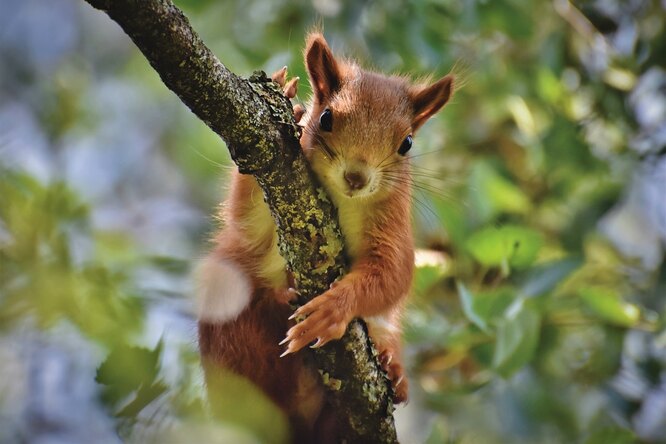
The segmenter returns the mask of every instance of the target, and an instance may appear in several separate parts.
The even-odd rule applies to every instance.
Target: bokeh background
[[[229,68],[240,75],[289,65],[291,73],[306,79],[300,54],[307,29],[321,23],[332,48],[382,72],[440,76],[453,69],[463,84],[450,104],[418,134],[413,152],[415,185],[414,222],[419,251],[414,293],[403,323],[413,400],[397,412],[401,440],[406,443],[597,443],[666,442],[666,70],[666,2],[653,0],[541,1],[513,0],[392,0],[382,1],[304,0],[176,0],[205,41]],[[177,442],[284,442],[289,433],[278,411],[240,380],[230,385],[225,421],[208,421],[197,354],[190,271],[206,249],[231,165],[224,143],[190,113],[164,85],[116,24],[81,0],[0,0],[0,442],[60,443]],[[302,79],[298,101],[307,102],[308,86]]]

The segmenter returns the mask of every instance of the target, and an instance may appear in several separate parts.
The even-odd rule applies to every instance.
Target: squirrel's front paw
[[[348,299],[343,293],[330,290],[315,298],[295,311],[290,319],[307,316],[305,319],[288,330],[286,337],[279,345],[288,343],[287,349],[282,356],[295,352],[314,341],[313,348],[322,346],[328,342],[342,337],[352,317]]]
[[[380,353],[379,357],[379,361],[382,367],[386,372],[391,382],[394,394],[393,401],[396,405],[397,404],[407,401],[408,397],[408,382],[403,368],[399,360],[394,358],[392,351],[387,349]]]
[[[297,92],[299,77],[294,77],[287,81],[287,66],[284,67],[276,71],[271,75],[271,79],[279,85],[283,89],[283,93],[287,98],[292,99],[296,96]],[[297,124],[299,122],[304,114],[305,110],[301,105],[297,104],[293,106],[294,112],[294,118]]]

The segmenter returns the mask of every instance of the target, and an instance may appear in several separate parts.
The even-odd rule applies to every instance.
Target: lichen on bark
[[[246,81],[227,69],[203,43],[180,10],[169,0],[85,0],[91,5],[106,12],[136,44],[167,86],[203,121],[224,140],[240,172],[254,175],[262,188],[278,229],[280,251],[286,261],[301,294],[300,304],[324,292],[344,271],[343,243],[333,206],[310,172],[298,141],[298,128],[294,122],[291,104],[262,72],[257,72]],[[316,365],[327,382],[329,399],[338,411],[338,418],[342,420],[342,438],[348,442],[397,443],[392,414],[392,393],[388,379],[380,368],[364,324],[355,319],[348,327],[344,337],[312,352]]]

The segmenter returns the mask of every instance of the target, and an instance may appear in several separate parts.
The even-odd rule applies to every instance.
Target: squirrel
[[[392,382],[395,404],[408,400],[408,386],[401,360],[401,312],[410,289],[414,265],[414,250],[411,228],[411,183],[409,155],[415,132],[446,103],[452,95],[454,79],[450,74],[429,85],[413,84],[402,76],[388,76],[365,70],[352,61],[335,57],[320,32],[308,34],[304,56],[313,96],[306,112],[298,105],[294,109],[295,117],[302,129],[300,143],[310,167],[336,207],[350,265],[349,272],[333,284],[329,290],[292,312],[289,303],[297,293],[290,285],[286,264],[278,251],[276,227],[255,177],[234,171],[228,197],[220,211],[224,225],[214,238],[214,248],[200,265],[197,278],[197,296],[199,300],[199,346],[211,403],[223,393],[215,393],[215,375],[228,371],[244,376],[264,391],[290,418],[294,435],[305,442],[322,442],[314,438],[325,417],[324,393],[315,370],[306,364],[307,357],[297,351],[308,345],[319,347],[342,336],[350,320],[359,316],[366,321],[369,334],[379,353],[380,362]],[[298,77],[286,82],[286,66],[272,77],[290,99],[295,96]]]

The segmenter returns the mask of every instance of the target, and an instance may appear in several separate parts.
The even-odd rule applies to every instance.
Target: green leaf
[[[499,1],[495,0],[490,2],[478,2],[479,21],[482,29],[489,31],[495,32],[499,31],[504,33],[512,39],[523,40],[530,38],[533,34],[534,21],[530,15],[532,5],[529,3],[519,3],[520,6],[508,1]]]
[[[591,435],[585,440],[585,444],[631,444],[636,442],[636,438],[633,432],[624,428],[618,427],[606,427],[604,428],[593,431]]]
[[[429,204],[431,204],[445,230],[450,241],[456,246],[461,246],[463,243],[469,228],[466,222],[463,209],[460,204],[443,199],[429,199]]]
[[[97,370],[95,381],[105,386],[103,393],[103,399],[110,404],[114,405],[123,398],[143,386],[152,386],[158,375],[160,358],[163,346],[161,340],[154,349],[133,346],[122,344],[113,349]]]
[[[466,243],[467,248],[477,261],[486,266],[503,266],[507,264],[516,268],[524,268],[528,266],[534,261],[543,242],[541,235],[534,230],[524,227],[512,225],[508,225],[498,228],[486,228],[473,234]]]
[[[416,267],[413,283],[413,290],[416,295],[422,296],[426,294],[431,287],[440,281],[445,274],[443,269],[441,266],[431,265]]]
[[[207,385],[211,410],[214,416],[254,434],[260,443],[273,444],[290,442],[287,419],[284,412],[276,405],[256,386],[246,378],[221,368],[216,368],[207,374]]]
[[[483,331],[488,331],[488,326],[485,318],[478,313],[475,306],[475,298],[467,289],[462,283],[458,283],[457,287],[462,307],[464,313],[470,321],[476,325]]]
[[[473,167],[470,177],[470,197],[482,221],[488,221],[496,215],[501,213],[518,214],[527,214],[531,208],[531,204],[526,194],[518,187],[510,181],[501,175],[487,162],[479,162]]]
[[[640,309],[635,305],[623,301],[617,290],[603,287],[587,287],[579,289],[579,294],[588,309],[595,315],[601,319],[615,325],[626,327],[632,327],[638,324],[640,317]]]
[[[169,387],[163,381],[159,380],[150,385],[142,384],[135,394],[133,399],[114,415],[118,417],[134,418],[148,405],[161,395],[167,391]]]
[[[463,311],[467,318],[484,332],[489,333],[490,327],[494,320],[501,316],[514,299],[513,294],[509,289],[502,289],[491,292],[481,293],[474,295],[461,283],[457,283],[458,291]]]
[[[188,261],[181,258],[162,256],[154,255],[156,256],[150,256],[146,258],[149,262],[157,268],[171,274],[184,274],[188,272],[191,264]]]
[[[449,323],[445,317],[438,311],[434,310],[427,311],[419,309],[412,305],[406,312],[403,321],[403,337],[406,342],[410,344],[423,343],[439,343],[448,334],[450,327]]]
[[[538,69],[536,80],[536,85],[538,92],[543,99],[548,102],[553,103],[557,102],[562,96],[564,91],[563,86],[558,77],[547,67],[543,66]]]
[[[529,271],[520,290],[521,294],[526,297],[535,297],[549,292],[555,289],[568,276],[582,265],[583,261],[579,258],[568,258],[560,260],[552,261],[532,268]]]
[[[498,327],[496,343],[493,358],[493,366],[498,373],[504,377],[508,377],[533,359],[539,341],[541,317],[538,311],[523,302],[512,307],[509,314]]]

